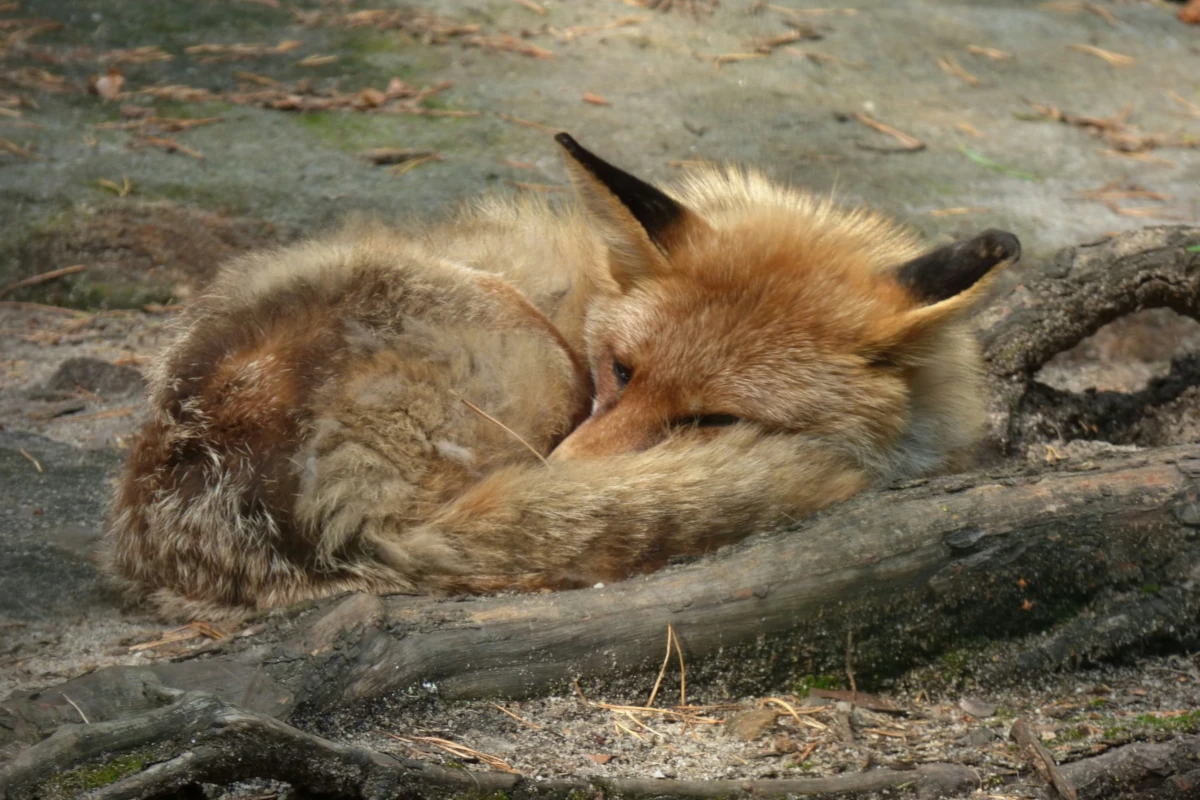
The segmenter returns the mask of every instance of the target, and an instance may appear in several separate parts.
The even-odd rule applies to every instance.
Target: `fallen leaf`
[[[124,81],[123,73],[115,66],[108,67],[107,74],[89,80],[88,88],[90,92],[97,94],[106,100],[112,100],[118,97]]]
[[[752,741],[758,738],[774,725],[780,713],[774,710],[763,709],[738,713],[730,717],[725,724],[725,730],[728,735],[742,741]]]
[[[614,756],[610,754],[590,754],[586,757],[598,765],[604,765],[610,762],[614,759]]]
[[[905,710],[888,701],[864,692],[841,690],[811,689],[808,696],[839,701],[850,702],[867,710],[896,713]]]

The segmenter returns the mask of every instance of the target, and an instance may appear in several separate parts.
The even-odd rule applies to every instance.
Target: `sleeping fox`
[[[668,193],[640,181],[559,134],[579,202],[562,210],[531,199],[483,201],[446,223],[405,233],[363,226],[329,239],[248,257],[229,266],[183,316],[177,338],[152,368],[150,413],[115,492],[107,541],[107,566],[127,591],[168,617],[220,619],[338,592],[465,593],[587,586],[657,569],[674,556],[703,553],[849,497],[867,487],[938,470],[973,442],[983,418],[976,349],[963,319],[996,270],[1019,257],[1017,238],[998,230],[930,252],[880,215],[852,210],[732,168],[696,170]]]

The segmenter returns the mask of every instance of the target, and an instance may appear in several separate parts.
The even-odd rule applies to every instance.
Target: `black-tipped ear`
[[[571,158],[596,181],[602,185],[623,205],[644,229],[649,238],[661,249],[666,249],[665,237],[669,231],[682,222],[688,211],[684,207],[653,186],[610,164],[581,146],[573,137],[566,133],[559,133],[554,137]]]
[[[895,269],[894,274],[898,282],[924,303],[931,304],[946,300],[966,292],[997,266],[1017,260],[1020,255],[1020,243],[1016,236],[1004,231],[991,229],[971,239],[945,246],[914,259]]]

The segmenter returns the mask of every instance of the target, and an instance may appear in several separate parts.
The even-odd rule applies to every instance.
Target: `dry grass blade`
[[[390,147],[372,148],[362,152],[358,155],[365,160],[377,166],[397,165],[417,159],[424,159],[435,155],[440,158],[440,154],[433,151],[421,151]]]
[[[1174,161],[1144,152],[1130,152],[1116,149],[1104,148],[1097,148],[1097,152],[1112,157],[1119,157],[1146,163],[1170,167],[1174,167],[1176,165]]]
[[[340,58],[335,55],[310,55],[295,63],[297,66],[311,68],[329,65],[337,62]]]
[[[863,732],[881,736],[904,739],[907,738],[907,733],[876,728],[863,728]]]
[[[54,93],[68,93],[73,91],[65,76],[56,75],[42,69],[34,67],[23,67],[17,70],[6,72],[2,74],[3,79],[19,88],[29,89]]]
[[[105,410],[87,414],[80,414],[69,416],[58,417],[55,421],[68,421],[72,422],[85,421],[94,421],[107,419],[120,418],[130,416],[136,413],[138,409],[136,406],[129,406],[118,408]],[[211,638],[222,638],[220,636]]]
[[[701,716],[673,709],[666,709],[641,706],[632,706],[583,700],[586,704],[598,708],[620,712],[646,713],[687,722],[693,724],[716,725],[723,724],[722,720],[710,717]]]
[[[787,46],[785,50],[795,56],[802,57],[817,63],[836,63],[852,67],[863,67],[867,63],[863,61],[850,61],[828,54]]]
[[[60,692],[61,696],[78,712],[81,718],[84,723],[90,725],[90,721],[86,715],[78,705],[77,703],[64,693]]]
[[[970,85],[974,86],[979,84],[979,79],[965,70],[952,56],[947,55],[936,60],[937,65],[944,71]]]
[[[0,138],[0,151],[9,153],[16,156],[31,160],[39,160],[38,156],[30,150],[15,143],[8,139]]]
[[[482,417],[500,428],[514,438],[534,455],[544,465],[549,466],[546,458],[540,453],[522,437],[510,428],[465,398],[460,398],[461,402],[473,411]]]
[[[1173,101],[1184,107],[1190,116],[1200,118],[1200,105],[1187,100],[1174,91],[1168,90],[1165,94]]]
[[[199,621],[168,631],[156,640],[131,646],[127,652],[132,653],[155,648],[174,643],[200,638],[207,638],[213,640],[220,640],[225,638],[225,632],[206,622]]]
[[[990,209],[985,207],[951,207],[953,208],[936,209],[928,212],[929,216],[936,217],[944,217],[983,213],[990,211]]]
[[[833,15],[856,16],[859,12],[854,8],[830,8],[796,9],[765,3],[759,3],[754,6],[753,10],[764,8],[789,17],[798,18],[805,16],[821,16]]]
[[[666,650],[663,661],[649,697],[646,703],[647,708],[652,706],[672,654],[672,644],[674,636],[673,627],[669,622],[667,632]]]
[[[183,85],[164,85],[143,88],[137,91],[136,94],[149,96],[157,99],[187,103],[198,102],[205,102],[220,99],[209,90]]]
[[[25,278],[0,289],[0,298],[17,289],[40,284],[62,277],[80,272],[86,269],[86,265],[80,264],[49,271]]]
[[[508,185],[518,189],[544,193],[554,193],[567,191],[568,187],[556,185],[524,182],[511,180],[506,182]]]
[[[522,724],[536,730],[543,730],[543,727],[527,720],[494,702],[490,704],[490,705]]]
[[[983,134],[973,126],[965,122],[960,122],[955,124],[955,129],[974,138],[982,138]]]
[[[994,60],[1007,60],[1013,58],[1010,53],[998,49],[974,45],[966,45],[967,52]]]
[[[475,760],[495,769],[512,774],[519,774],[517,770],[497,756],[479,751],[469,747],[439,737],[425,736],[404,736],[384,731],[380,731],[385,735],[396,740],[408,743],[422,743],[430,745],[458,757]]]
[[[392,174],[402,175],[424,164],[432,162],[443,161],[444,157],[440,153],[430,152],[395,165],[389,168],[388,172]]]
[[[145,64],[171,61],[175,57],[158,46],[152,45],[134,48],[113,50],[101,54],[96,58],[100,63],[113,66],[121,64]]]
[[[672,631],[672,636],[679,663],[680,671],[680,706],[687,706],[686,690],[687,686],[686,679],[686,668],[678,636]]]
[[[23,448],[19,448],[20,454],[32,463],[38,473],[44,473],[44,470],[38,459]]]
[[[539,15],[544,16],[547,14],[546,9],[532,0],[515,0],[513,1]]]
[[[498,112],[498,116],[506,121],[525,127],[531,128],[552,134],[556,134],[560,131],[556,128],[503,113]]]
[[[508,33],[501,33],[490,36],[478,35],[470,36],[462,40],[465,46],[478,48],[494,52],[513,52],[539,59],[553,59],[556,55],[551,51],[534,45]]]
[[[777,48],[803,40],[803,39],[814,38],[815,34],[806,34],[806,32],[799,30],[794,30],[789,32],[775,36],[756,40],[752,43],[755,51],[759,53],[768,54]]]
[[[558,41],[570,42],[584,35],[612,30],[629,26],[643,24],[645,17],[632,16],[622,18],[612,22],[600,25],[578,26],[570,27],[560,31],[551,27],[550,32]]]
[[[766,58],[767,54],[760,52],[753,52],[751,53],[728,53],[717,55],[710,55],[698,54],[699,59],[712,61],[719,68],[725,64],[757,59]]]
[[[193,56],[201,56],[201,63],[207,63],[244,58],[253,58],[271,55],[278,55],[288,53],[300,47],[303,43],[298,40],[286,40],[274,45],[263,43],[209,44],[192,45],[186,48],[184,52]]]
[[[901,149],[907,151],[917,151],[925,148],[925,144],[918,139],[900,131],[859,112],[854,112],[853,117],[862,123],[879,132],[894,138],[902,144]]]
[[[1132,185],[1122,190],[1117,182],[1111,182],[1097,189],[1081,191],[1079,195],[1084,198],[1102,201],[1107,201],[1119,199],[1147,199],[1165,202],[1171,200],[1171,196],[1164,193],[1149,190],[1137,185]]]
[[[601,106],[611,106],[611,102],[599,95],[590,92],[582,95],[583,102],[594,105]]]
[[[782,708],[799,723],[806,726],[821,730],[828,730],[828,726],[801,714],[794,706],[780,698],[771,697],[760,700],[760,707],[764,708],[769,705],[776,705]],[[804,714],[814,714],[829,707],[827,706],[813,707],[805,710]]]
[[[189,156],[199,160],[204,160],[205,156],[200,152],[181,143],[173,139],[153,136],[143,136],[135,141],[161,149],[168,153],[178,152]]]
[[[1120,67],[1130,66],[1136,64],[1136,60],[1132,57],[1099,48],[1091,45],[1083,44],[1070,44],[1067,48],[1074,51],[1084,53],[1102,59],[1111,66]]]

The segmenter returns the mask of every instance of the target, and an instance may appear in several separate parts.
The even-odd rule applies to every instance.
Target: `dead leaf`
[[[603,765],[607,764],[613,760],[614,756],[610,754],[590,754],[586,757],[598,765]]]
[[[499,33],[491,36],[475,35],[463,39],[463,44],[469,47],[476,47],[490,51],[513,52],[539,59],[552,59],[556,55],[551,51],[534,45],[508,33]]]
[[[340,59],[335,55],[326,55],[322,56],[316,55],[311,55],[297,62],[297,66],[314,68],[335,63]]]
[[[431,151],[419,151],[400,148],[382,147],[368,150],[358,154],[362,158],[378,166],[401,164],[416,159],[427,159],[431,157],[441,158],[441,154]]]
[[[864,692],[857,692],[841,690],[811,689],[808,696],[839,701],[849,702],[868,710],[892,713],[903,712],[903,709],[888,701]]]
[[[114,66],[110,66],[105,75],[97,77],[93,76],[88,81],[88,92],[96,94],[107,100],[117,99],[125,79],[120,69]]]
[[[728,735],[742,741],[752,741],[758,738],[774,725],[780,713],[774,710],[765,709],[737,713],[731,716],[725,723],[725,730]]]

